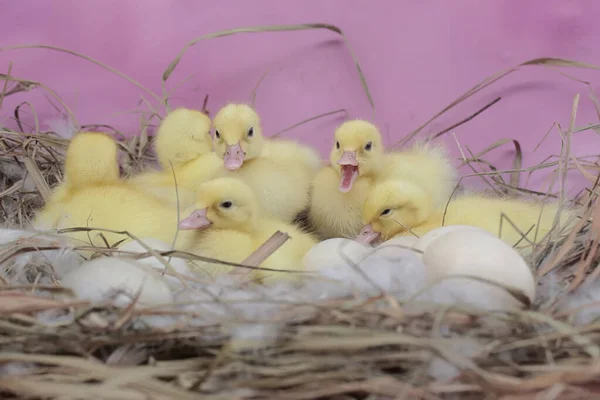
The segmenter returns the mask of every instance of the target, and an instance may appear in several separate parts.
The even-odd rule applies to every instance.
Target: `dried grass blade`
[[[401,147],[422,131],[427,126],[432,122],[448,111],[472,96],[496,82],[500,80],[524,66],[553,66],[568,67],[590,69],[600,69],[600,66],[566,59],[556,58],[537,58],[526,61],[515,66],[498,72],[489,76],[471,88],[448,105],[420,126],[390,147]]]
[[[454,124],[431,136],[429,140],[433,140],[450,131],[470,121],[494,105],[500,101],[502,97],[498,97],[492,101],[481,108],[474,113],[470,115],[466,118]]]
[[[501,139],[494,143],[490,145],[480,152],[475,154],[474,159],[479,159],[486,154],[495,149],[503,146],[508,143],[512,143],[515,149],[515,157],[513,161],[510,185],[514,188],[518,188],[520,179],[520,175],[522,167],[522,149],[519,141],[515,139],[511,139],[505,138],[506,139]],[[459,168],[468,163],[468,160],[463,160],[463,162]],[[505,171],[499,171],[501,173]]]
[[[363,72],[357,59],[346,37],[341,29],[334,25],[322,23],[307,23],[305,24],[283,25],[275,25],[248,27],[221,31],[204,35],[194,39],[187,44],[179,53],[176,57],[169,65],[163,74],[163,81],[167,81],[189,48],[201,41],[216,38],[229,36],[242,33],[280,32],[287,31],[313,30],[320,29],[325,29],[336,33],[341,36],[354,62],[358,72],[360,81],[369,102],[374,112],[375,106]]]
[[[539,312],[530,311],[526,313],[527,317],[532,319],[549,325],[557,331],[562,333],[570,338],[575,343],[582,347],[593,359],[600,357],[600,348],[588,337],[582,335],[575,331],[575,329],[567,324],[561,322]]]
[[[36,187],[40,193],[45,203],[50,199],[51,195],[51,190],[44,178],[41,172],[34,161],[28,156],[25,156],[23,160],[25,166],[28,172],[32,178]]]
[[[283,245],[286,241],[290,239],[290,236],[286,233],[279,231],[277,231],[255,251],[242,262],[242,264],[253,266],[257,266],[264,261]]]
[[[591,214],[591,210],[586,210],[581,218],[571,231],[563,244],[558,251],[543,267],[538,270],[537,275],[539,279],[556,268],[557,268],[571,250],[574,248],[576,236],[581,229],[587,222],[587,220]]]
[[[8,87],[9,79],[5,79],[4,82],[4,84],[1,92],[0,93],[0,110],[2,109],[2,105],[6,94],[8,89]],[[9,65],[8,70],[6,76],[9,78],[12,70],[12,62],[9,62]]]
[[[107,389],[102,387],[81,383],[67,383],[47,381],[40,381],[36,379],[27,379],[25,376],[18,379],[0,379],[0,388],[18,394],[25,394],[42,398],[71,399],[88,399],[90,398],[108,400],[148,400],[148,395],[142,392],[123,388]]]
[[[309,122],[332,115],[334,115],[338,113],[345,113],[345,118],[347,118],[348,114],[347,110],[345,109],[339,109],[337,110],[321,114],[304,120],[297,123],[278,132],[270,137],[275,138],[286,132]]]
[[[27,80],[5,75],[6,74],[0,74],[0,80],[6,80],[13,81],[31,88],[39,87],[43,89],[47,92],[56,100],[60,103],[69,115],[75,125],[79,127],[79,125],[75,116],[71,109],[67,106],[59,95],[53,90],[44,84],[40,82],[33,81]]]
[[[2,51],[26,49],[44,49],[69,54],[90,62],[101,67],[106,70],[117,75],[133,84],[147,93],[157,100],[159,103],[163,101],[161,98],[150,90],[135,80],[129,77],[123,73],[110,66],[90,57],[74,51],[60,47],[41,44],[31,44],[27,45],[9,46],[0,48],[0,52]]]
[[[571,158],[576,167],[587,180],[593,183],[597,181],[597,177],[595,177],[584,168],[576,157],[572,155]]]
[[[278,231],[277,231],[256,250],[245,259],[241,264],[253,267],[257,267],[269,257],[287,241],[291,238],[288,234]],[[240,268],[234,268],[228,273],[231,275],[236,276],[240,279],[249,275],[253,271]],[[245,282],[237,282],[242,284]]]
[[[365,392],[371,395],[376,395],[396,398],[399,393],[404,393],[411,396],[406,399],[421,398],[431,398],[424,390],[415,388],[406,383],[397,380],[390,377],[376,377],[365,381],[346,383],[335,385],[321,385],[325,387],[318,389],[311,389],[294,393],[294,392],[274,396],[272,400],[308,400],[320,398],[332,398],[336,395],[342,395],[346,393],[359,392]]]
[[[587,253],[583,262],[581,262],[576,274],[575,278],[571,284],[570,291],[575,290],[585,279],[585,274],[589,269],[592,263],[595,259],[600,246],[600,203],[596,198],[589,234],[589,245],[587,249]],[[600,273],[600,268],[596,267],[594,271],[588,276],[588,281],[592,282],[597,278]],[[585,251],[582,255],[586,253]]]
[[[0,314],[27,313],[45,310],[78,306],[87,304],[87,301],[78,301],[64,302],[22,293],[0,292]]]

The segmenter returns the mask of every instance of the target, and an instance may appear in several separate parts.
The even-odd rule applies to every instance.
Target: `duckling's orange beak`
[[[380,237],[380,233],[379,232],[375,232],[372,227],[371,224],[366,224],[362,229],[355,239],[357,242],[365,244],[372,244]]]
[[[231,145],[227,145],[227,147],[223,158],[224,162],[224,166],[231,171],[239,169],[242,165],[244,161],[245,154],[241,147],[239,141],[237,144]]]
[[[196,210],[192,212],[189,216],[179,221],[179,229],[183,230],[200,229],[205,229],[209,227],[212,223],[207,216],[207,210],[205,207],[204,209]]]
[[[339,188],[341,192],[345,193],[349,192],[352,188],[353,184],[358,177],[358,162],[356,156],[356,151],[344,151],[341,157],[337,162],[341,169],[341,178]]]

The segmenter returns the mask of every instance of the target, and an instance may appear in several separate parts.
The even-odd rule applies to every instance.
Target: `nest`
[[[31,257],[21,268],[22,274],[0,274],[0,392],[4,398],[84,399],[193,398],[220,399],[510,399],[549,398],[572,399],[597,398],[600,391],[596,381],[600,378],[599,325],[590,317],[574,321],[571,314],[560,312],[560,304],[577,295],[576,288],[597,278],[599,225],[593,222],[598,209],[594,187],[568,202],[563,193],[540,193],[518,187],[518,175],[543,168],[521,169],[519,141],[508,139],[489,146],[488,151],[506,144],[513,144],[517,154],[509,183],[484,157],[485,152],[462,159],[487,182],[490,190],[516,196],[557,197],[563,204],[574,203],[580,205],[579,220],[567,236],[551,236],[535,248],[529,260],[537,274],[552,277],[540,282],[546,293],[528,310],[492,314],[475,309],[440,307],[419,312],[410,311],[384,292],[365,298],[347,297],[328,301],[285,305],[286,318],[276,341],[264,347],[238,350],[220,325],[153,327],[140,322],[144,317],[165,315],[162,310],[93,306],[83,301],[62,299],[59,279],[51,264],[43,262],[43,257]],[[33,213],[47,200],[52,187],[62,180],[62,165],[68,140],[54,132],[3,129],[0,133],[0,211],[4,227],[28,227]],[[139,136],[119,141],[122,154],[120,161],[124,175],[136,173],[153,162],[151,139],[145,131],[157,114],[142,122]],[[406,143],[439,115],[518,68],[526,65],[591,67],[571,60],[535,59],[494,75],[481,82],[399,143]],[[18,256],[60,247],[26,238],[0,245],[0,261],[3,268]],[[558,179],[564,181],[567,170],[576,169],[595,182],[597,164],[572,157],[566,145],[558,162]],[[342,35],[337,27],[321,24],[250,28],[211,34],[191,42],[184,50],[201,40],[235,33],[308,29],[326,29]],[[12,77],[4,74],[5,85],[0,99],[32,88],[54,92],[40,83]],[[434,136],[441,135],[466,122],[496,103],[498,99]],[[575,127],[578,96],[574,102],[571,126],[562,132],[568,144]],[[184,54],[183,50],[163,75],[166,80]],[[366,81],[359,68],[360,79],[372,104]],[[19,122],[19,108],[13,113]]]

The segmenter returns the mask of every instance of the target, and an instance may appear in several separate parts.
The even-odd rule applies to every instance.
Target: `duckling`
[[[136,188],[118,177],[117,144],[110,136],[93,133],[82,133],[75,137],[68,149],[65,167],[65,173],[68,191],[63,193],[59,199],[46,205],[35,218],[38,224],[50,220],[49,216],[55,219],[53,227],[60,230],[68,228],[84,227],[108,229],[118,231],[127,231],[138,237],[152,238],[172,243],[178,231],[178,220],[177,209],[162,200]],[[127,236],[109,232],[92,232],[78,231],[65,234],[77,242],[98,246],[105,246],[104,237],[111,246]],[[187,233],[181,233],[178,237],[184,240]]]
[[[531,248],[531,243],[541,240],[552,228],[559,205],[552,203],[541,205],[519,199],[494,197],[481,194],[464,194],[451,200],[448,204],[447,211],[445,206],[437,207],[430,195],[422,188],[411,182],[399,180],[391,180],[377,184],[367,198],[363,210],[363,222],[364,226],[357,239],[363,243],[389,239],[395,236],[412,235],[421,236],[444,225],[466,225],[480,228],[491,233],[517,249]],[[573,210],[562,210],[558,228],[564,227],[572,220]],[[517,227],[512,227],[511,222]]]
[[[178,108],[169,113],[162,121],[157,132],[155,143],[155,151],[162,170],[148,172],[132,177],[129,181],[138,188],[168,201],[173,204],[177,205],[177,194],[179,198],[179,203],[182,208],[188,207],[194,201],[198,184],[213,177],[222,167],[222,162],[212,150],[212,140],[210,135],[211,121],[209,117],[202,112],[185,108]],[[175,189],[177,183],[177,193]]]
[[[215,152],[221,158],[226,171],[220,176],[240,178],[254,191],[261,213],[267,216],[290,222],[307,207],[309,197],[310,183],[321,165],[321,160],[317,153],[310,148],[291,141],[283,140],[268,140],[263,137],[260,117],[248,104],[228,104],[219,110],[213,119]]]
[[[302,257],[318,242],[314,237],[292,225],[260,214],[260,210],[256,197],[250,187],[240,179],[228,177],[220,177],[201,184],[196,204],[185,212],[185,217],[179,222],[179,228],[183,231],[195,230],[198,234],[190,251],[203,256],[236,263],[241,263],[278,230],[288,234],[291,238],[262,263],[260,267],[285,270],[302,270]],[[200,273],[200,269],[209,274],[226,273],[234,267],[209,263],[200,263],[193,271]],[[280,274],[270,271],[257,271],[257,278],[296,278],[298,274]]]
[[[119,166],[116,162],[118,150],[114,140],[105,134],[96,132],[82,132],[75,136],[68,145],[64,168],[64,181],[54,188],[48,202],[36,216],[32,225],[37,229],[44,230],[56,228],[57,223],[64,209],[64,203],[76,190],[96,185],[103,185],[118,182],[120,178]]]
[[[316,231],[324,238],[344,237],[353,239],[360,231],[362,226],[361,213],[368,194],[374,185],[378,182],[390,179],[403,179],[417,184],[427,192],[435,205],[440,206],[444,204],[454,189],[457,178],[457,171],[452,165],[441,147],[419,144],[403,152],[386,152],[378,128],[372,123],[358,119],[342,123],[335,131],[335,142],[330,153],[330,165],[320,170],[313,181],[309,209],[309,221]]]

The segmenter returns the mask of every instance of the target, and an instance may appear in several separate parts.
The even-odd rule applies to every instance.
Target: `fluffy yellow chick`
[[[259,115],[247,104],[228,104],[219,110],[213,120],[214,129],[214,150],[221,159],[226,170],[223,176],[235,177],[243,180],[253,190],[262,214],[290,223],[308,205],[310,183],[322,164],[320,158],[314,150],[292,141],[282,140],[268,140],[263,137]]]
[[[179,226],[182,231],[194,230],[197,234],[190,251],[203,256],[236,263],[241,263],[278,230],[288,234],[291,238],[262,263],[261,267],[283,270],[302,270],[302,258],[317,242],[313,237],[294,226],[277,220],[261,216],[255,195],[249,186],[237,178],[222,177],[203,183],[200,187],[198,199],[193,207],[186,211],[185,216],[180,222]],[[233,268],[222,264],[200,263],[194,269],[197,273],[218,274],[226,273]],[[270,276],[274,278],[297,278],[298,274],[281,274],[270,271],[259,271],[254,277],[263,278]]]
[[[210,118],[203,112],[182,107],[174,110],[168,113],[159,126],[155,141],[155,150],[159,163],[163,169],[171,171],[171,163],[176,169],[192,161],[205,154],[212,152],[212,145],[210,136],[211,122]]]
[[[457,173],[442,149],[431,145],[419,145],[402,152],[386,152],[384,148],[378,128],[371,123],[363,120],[352,120],[342,124],[335,130],[335,141],[330,154],[330,165],[320,170],[313,181],[309,211],[309,221],[318,233],[325,238],[342,237],[353,238],[360,232],[362,225],[362,209],[368,194],[376,183],[389,179],[404,179],[420,186],[433,200],[435,205],[444,205],[456,185]]]
[[[446,207],[435,206],[430,195],[417,185],[406,181],[396,180],[383,182],[377,185],[369,195],[363,208],[363,219],[364,227],[356,239],[364,243],[369,243],[379,240],[387,240],[395,236],[410,235],[415,234],[419,237],[430,231],[443,225],[469,225],[483,229],[497,236],[509,244],[519,249],[531,247],[531,242],[539,242],[552,228],[558,208],[557,203],[538,204],[517,199],[494,197],[478,194],[465,194],[452,199]],[[559,223],[558,228],[564,227],[574,214],[572,210],[563,210]],[[527,232],[526,239],[521,236]]]
[[[178,228],[178,218],[176,209],[158,198],[149,195],[120,179],[117,160],[117,143],[110,137],[102,134],[90,133],[81,133],[73,139],[68,149],[65,165],[66,188],[57,199],[43,208],[36,218],[37,225],[52,219],[52,228],[62,229],[71,228],[98,228],[129,232],[139,237],[149,237],[172,243]],[[127,236],[108,232],[82,232],[66,233],[81,244],[91,244],[97,246],[106,246],[100,235],[105,237],[109,245],[113,245]],[[182,239],[188,234],[183,232]]]
[[[210,134],[211,122],[208,116],[199,111],[183,108],[178,108],[169,113],[163,120],[158,129],[155,142],[155,150],[162,170],[147,172],[131,178],[130,182],[142,190],[166,200],[176,205],[178,193],[180,207],[185,208],[192,204],[195,198],[198,184],[215,176],[222,168],[222,162],[212,150],[212,140]],[[175,182],[177,186],[177,194],[175,188]]]
[[[116,184],[87,187],[77,191],[62,202],[64,210],[57,224],[57,229],[78,228],[92,228],[107,229],[117,231],[126,231],[138,237],[154,238],[170,244],[174,242],[176,233],[178,238],[175,247],[179,247],[180,240],[184,240],[187,234],[183,232],[178,232],[178,220],[177,209],[171,205],[130,185],[122,182]],[[127,239],[126,235],[100,231],[91,232],[71,232],[66,235],[83,243],[101,247],[107,246],[101,236],[105,238],[109,245],[113,246],[120,240]]]
[[[33,224],[36,229],[54,229],[64,208],[64,201],[76,190],[95,185],[111,184],[119,181],[120,177],[119,167],[116,161],[118,150],[116,144],[112,138],[103,133],[89,132],[82,132],[73,137],[68,147],[64,167],[64,181],[55,187],[49,200],[43,208],[36,216]]]

